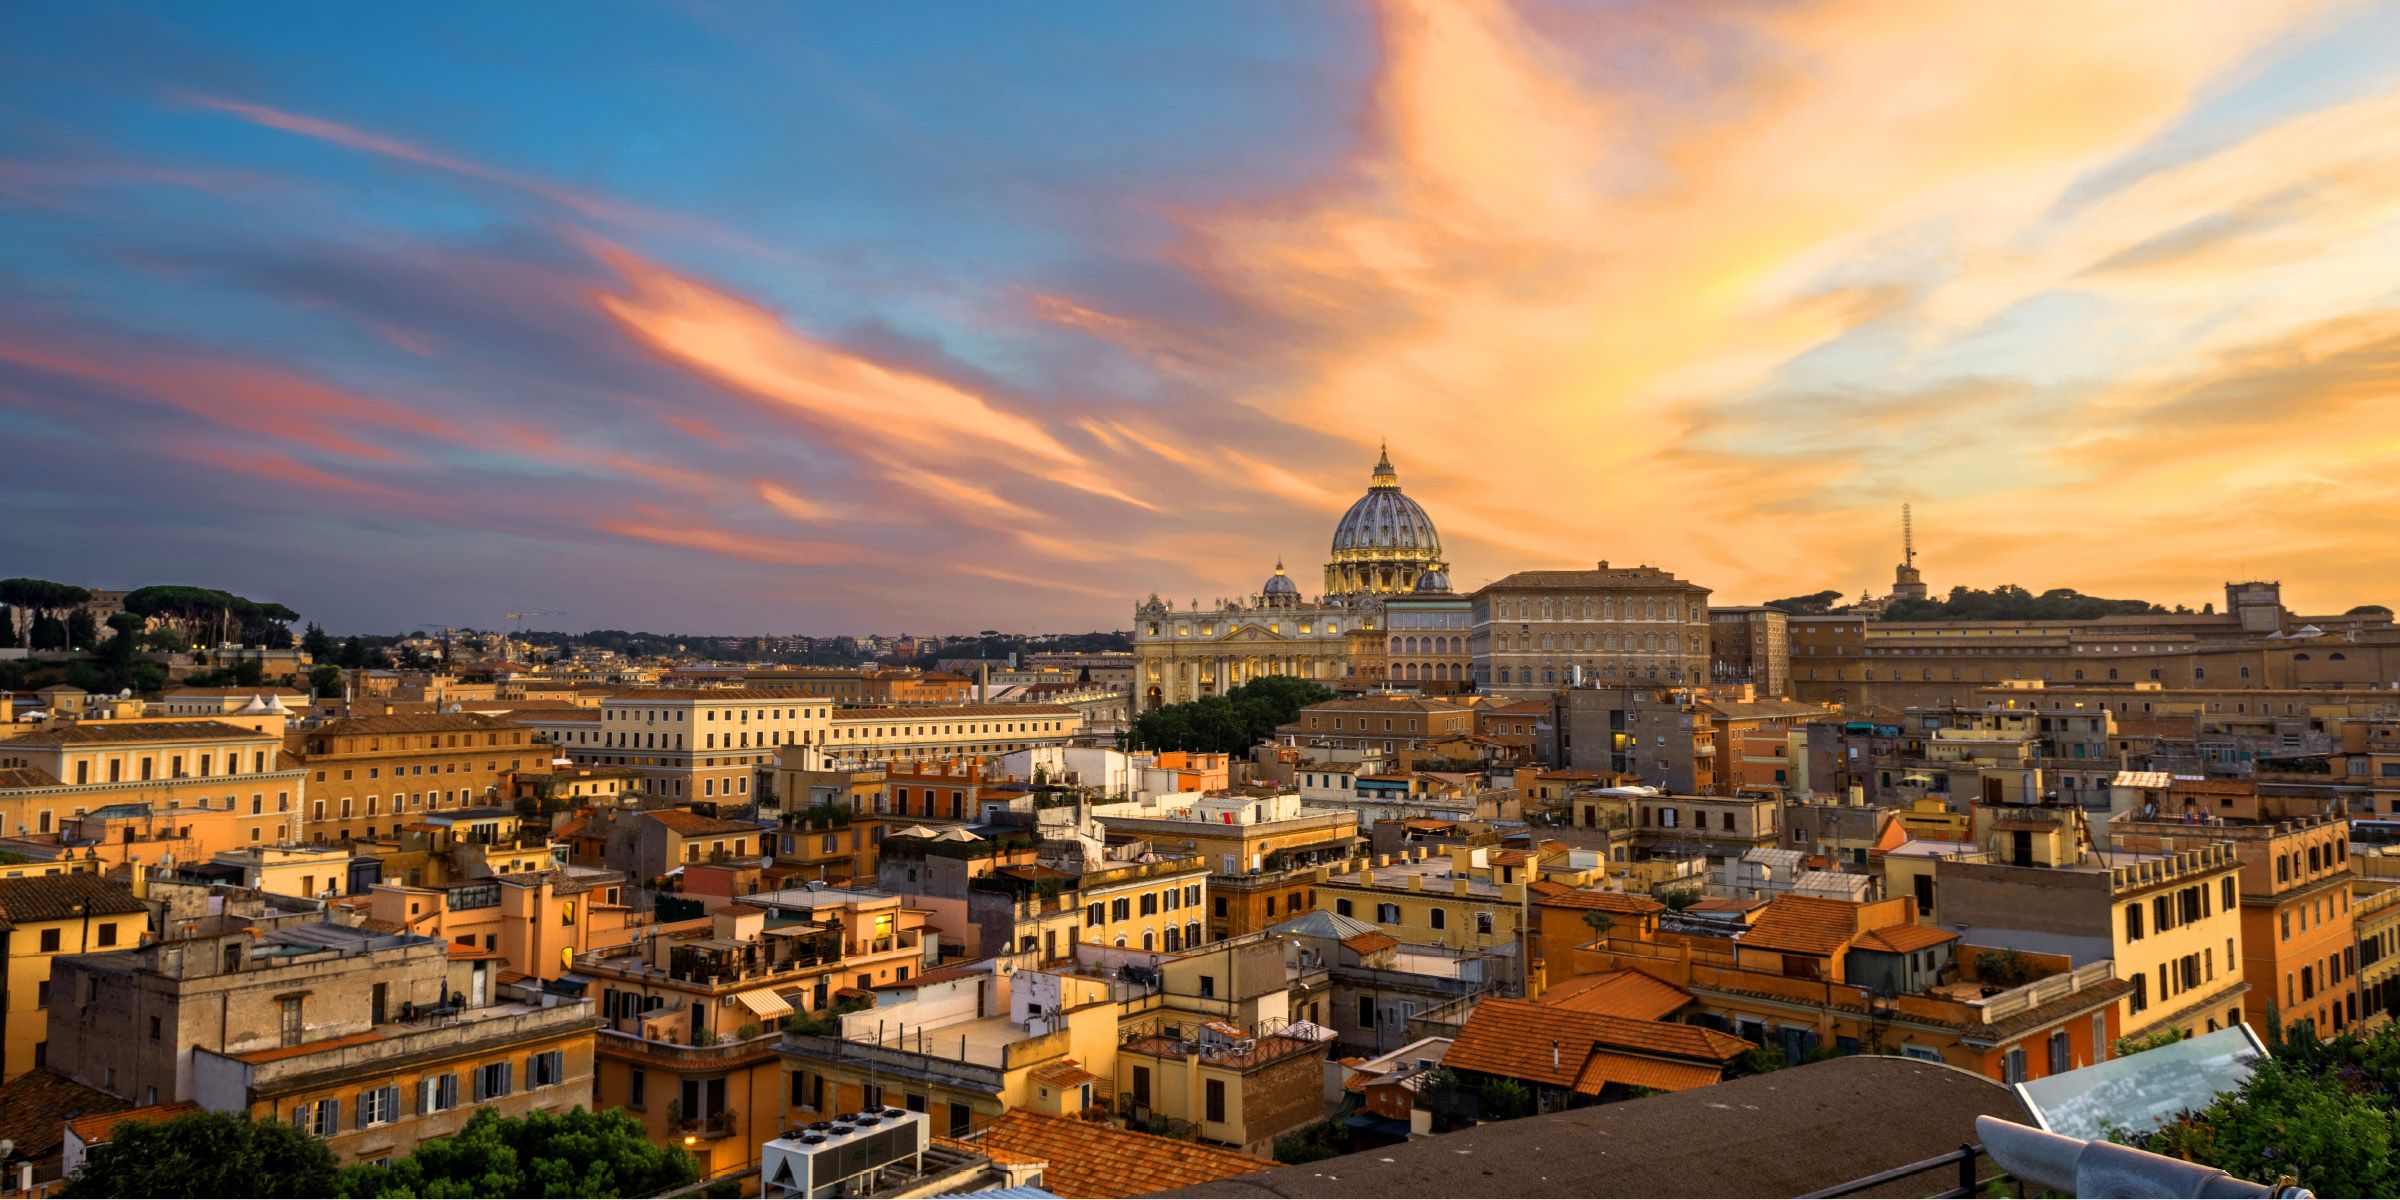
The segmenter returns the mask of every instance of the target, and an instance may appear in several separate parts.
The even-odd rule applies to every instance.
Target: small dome
[[[1262,594],[1272,597],[1297,597],[1300,593],[1298,586],[1287,574],[1283,563],[1278,560],[1273,575],[1262,585]]]
[[[1419,577],[1413,590],[1418,593],[1449,593],[1452,589],[1446,573],[1440,570],[1428,570]]]

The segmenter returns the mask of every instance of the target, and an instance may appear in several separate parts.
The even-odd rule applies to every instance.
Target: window
[[[502,1062],[489,1064],[477,1068],[474,1074],[474,1100],[479,1103],[486,1100],[510,1095],[513,1090],[513,1063]]]
[[[2063,1030],[2053,1032],[2049,1040],[2049,1073],[2060,1074],[2072,1069],[2069,1033]]]
[[[2004,1056],[2003,1083],[2014,1084],[2024,1082],[2027,1077],[2027,1055],[2022,1047],[2009,1049]]]
[[[357,1095],[356,1126],[362,1129],[381,1124],[389,1123],[397,1119],[399,1090],[395,1085],[381,1088],[364,1090]]]
[[[304,1033],[302,1010],[302,999],[298,997],[286,997],[278,999],[281,1045],[289,1047],[300,1044]]]
[[[627,1108],[638,1109],[644,1108],[646,1103],[646,1070],[637,1067],[630,1070]],[[795,1103],[798,1103],[797,1094],[802,1073],[795,1073],[793,1077],[795,1094]]]
[[[1351,900],[1347,898],[1336,898],[1336,914],[1343,916],[1353,916],[1353,905]]]
[[[2134,902],[2124,906],[2125,936],[2128,942],[2141,940],[2143,936],[2143,916],[2141,904]]]
[[[1430,909],[1430,927],[1438,930],[1446,927],[1446,911],[1438,906]]]
[[[1398,923],[1401,919],[1399,905],[1392,903],[1378,903],[1376,919],[1379,923]]]
[[[557,1085],[565,1081],[562,1051],[553,1050],[528,1056],[528,1089],[534,1089]]]
[[[1372,1029],[1377,1025],[1377,1015],[1373,996],[1360,996],[1357,1003],[1358,1023],[1361,1027]]]
[[[41,931],[39,942],[40,951],[44,953],[55,953],[61,949],[61,931],[57,929],[46,929]]]
[[[1224,1081],[1217,1079],[1208,1079],[1206,1083],[1205,1120],[1212,1123],[1222,1123],[1225,1119],[1225,1090]]]
[[[313,1134],[320,1137],[331,1137],[338,1131],[340,1102],[333,1099],[316,1101],[308,1127]]]
[[[1481,935],[1490,935],[1493,931],[1493,921],[1490,913],[1477,913],[1476,918],[1476,932]]]

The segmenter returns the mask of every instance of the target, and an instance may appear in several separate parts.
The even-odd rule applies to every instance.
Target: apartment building
[[[0,996],[0,1022],[4,1022],[4,1037],[0,1037],[0,1083],[46,1065],[53,999],[63,1011],[76,1002],[53,992],[54,964],[63,957],[139,944],[147,931],[147,910],[127,886],[90,872],[0,879],[0,961],[4,961],[6,989]]]
[[[2242,970],[2244,923],[2238,861],[2231,846],[2221,841],[2163,852],[2096,850],[2082,809],[2064,804],[1978,805],[1974,811],[1974,854],[1931,859],[1941,926],[1986,946],[2061,956],[2077,968],[2108,960],[2131,986],[2119,1014],[2124,1035],[2140,1036],[2169,1025],[2197,1034],[2242,1021],[2249,985]]]
[[[2385,886],[2370,889],[2362,886],[2354,893],[2353,920],[2358,968],[2357,990],[2360,1001],[2359,1024],[2364,1031],[2390,1022],[2400,1011],[2400,888]]]
[[[626,905],[624,877],[613,871],[544,870],[460,879],[423,887],[384,882],[371,889],[366,919],[377,929],[432,937],[460,950],[495,954],[505,970],[534,979],[556,979],[573,968],[576,957],[623,945],[649,931],[651,919]]]
[[[292,1123],[324,1140],[342,1165],[405,1156],[425,1140],[457,1134],[474,1110],[493,1107],[511,1117],[590,1104],[594,1013],[590,1000],[535,988],[501,986],[484,962],[455,962],[438,939],[311,922],[258,923],[240,914],[184,921],[168,938],[130,949],[66,959],[54,982],[76,1005],[54,1024],[52,1070],[139,1105],[195,1101],[203,1108]]]
[[[1171,952],[1204,943],[1210,867],[1198,854],[1143,842],[1109,843],[1100,824],[1068,808],[1032,813],[1027,823],[888,833],[877,857],[878,885],[935,910],[935,925],[964,945],[969,956],[1019,955],[1043,963],[1072,958],[1079,943]]]
[[[155,863],[168,853],[185,862],[237,847],[286,841],[296,836],[304,776],[282,760],[281,717],[263,721],[201,718],[79,721],[45,726],[0,740],[0,832],[29,839],[93,844],[112,834],[117,861],[138,854]],[[77,818],[105,811],[111,824],[84,832],[66,829]],[[136,829],[135,849],[124,850],[126,828]]]
[[[1316,907],[1372,925],[1402,944],[1444,948],[1491,957],[1497,978],[1518,981],[1520,940],[1528,924],[1529,884],[1540,878],[1538,853],[1502,850],[1489,846],[1457,846],[1440,855],[1378,855],[1351,871],[1330,870],[1316,885]]]
[[[924,932],[924,914],[893,895],[863,890],[806,888],[760,893],[714,911],[709,918],[634,943],[578,955],[573,975],[600,1004],[596,1105],[623,1109],[641,1121],[654,1142],[684,1147],[700,1159],[705,1178],[757,1164],[760,1145],[788,1126],[777,1048],[788,1019],[826,1021],[872,998],[874,990],[923,976],[935,948]]]
[[[2353,881],[2346,821],[2321,817],[2246,823],[2212,815],[2203,821],[2142,820],[2140,813],[2125,813],[2108,823],[2111,844],[2121,850],[2161,852],[2219,844],[2230,845],[2237,860],[2242,934],[2241,970],[2249,986],[2243,1013],[2255,1030],[2267,1030],[2271,1015],[2286,1028],[2306,1021],[2323,1036],[2332,1036],[2360,1018],[2358,946],[2353,913]]]
[[[1389,755],[1404,751],[1424,752],[1438,745],[1458,743],[1476,734],[1476,708],[1439,697],[1386,694],[1328,701],[1302,708],[1296,721],[1278,728],[1273,736],[1284,747],[1342,750],[1376,751]]]
[[[503,796],[513,772],[546,766],[549,755],[527,726],[464,712],[362,717],[335,720],[291,736],[287,751],[305,774],[307,801],[301,835],[311,841],[344,842],[389,835],[424,814],[490,805]]]
[[[744,677],[749,687],[774,690],[831,701],[844,707],[901,707],[957,705],[970,701],[973,681],[965,675],[947,671],[925,671],[914,668],[892,668],[870,665],[857,668],[795,667],[758,668],[748,671]]]
[[[818,746],[827,743],[833,703],[789,689],[748,687],[716,689],[648,688],[622,692],[601,702],[598,726],[587,728],[567,719],[548,722],[562,737],[558,750],[579,765],[631,767],[640,771],[642,793],[672,800],[745,804],[753,801],[754,777],[773,763],[778,746]]]
[[[1082,714],[1073,706],[1029,703],[835,709],[824,744],[826,765],[854,767],[905,760],[934,760],[1009,754],[1027,749],[1067,746],[1082,730]]]
[[[1209,882],[1208,939],[1214,941],[1259,931],[1314,907],[1314,870],[1320,864],[1346,862],[1357,853],[1359,832],[1357,811],[1307,803],[1296,793],[1215,796],[1183,793],[1094,806],[1091,813],[1114,835],[1134,837],[1196,853],[1212,867]]]

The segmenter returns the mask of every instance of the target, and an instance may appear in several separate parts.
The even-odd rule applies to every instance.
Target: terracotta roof
[[[1028,1072],[1028,1077],[1038,1083],[1063,1090],[1098,1081],[1099,1077],[1083,1069],[1072,1058]]]
[[[1573,1083],[1573,1090],[1581,1094],[1596,1095],[1608,1084],[1646,1087],[1664,1091],[1683,1091],[1720,1082],[1722,1068],[1692,1063],[1673,1062],[1597,1050],[1589,1058]]]
[[[1395,947],[1399,944],[1396,938],[1379,931],[1357,934],[1340,940],[1340,945],[1362,956]]]
[[[1551,985],[1538,999],[1544,1004],[1580,1011],[1647,1021],[1664,1019],[1692,1002],[1692,996],[1680,987],[1639,970],[1631,968],[1570,978]]]
[[[1067,1200],[1144,1195],[1273,1169],[1275,1162],[1193,1142],[1137,1133],[1100,1124],[1012,1109],[993,1122],[975,1143],[976,1149],[1046,1162],[1042,1187]]]
[[[758,906],[741,903],[734,903],[717,908],[713,913],[740,916],[763,916],[768,914],[769,910]]]
[[[269,736],[258,731],[215,720],[157,720],[116,723],[81,722],[31,731],[4,741],[29,745],[68,745],[217,740],[260,740]]]
[[[0,790],[17,789],[48,788],[63,786],[63,781],[38,768],[30,767],[0,768]]]
[[[701,836],[760,833],[764,831],[761,826],[707,817],[680,810],[665,809],[645,812],[636,815],[655,820],[673,832],[686,836]]]
[[[607,701],[620,701],[667,703],[690,701],[823,701],[823,697],[812,696],[795,689],[741,687],[737,688],[635,688],[613,691]]]
[[[17,926],[40,921],[73,919],[80,916],[133,914],[147,911],[127,885],[96,874],[82,873],[0,879],[0,919]],[[82,913],[74,909],[79,903],[85,907]]]
[[[1591,1056],[1603,1052],[1671,1058],[1706,1064],[1724,1064],[1752,1047],[1748,1041],[1708,1029],[1657,1021],[1633,1020],[1527,1001],[1493,998],[1479,1003],[1444,1057],[1445,1066],[1561,1087],[1577,1087]]]
[[[445,713],[428,713],[346,718],[336,720],[307,731],[308,737],[333,736],[512,730],[524,728],[516,723],[473,712]]]
[[[46,1069],[38,1068],[0,1085],[0,1137],[14,1142],[16,1158],[42,1160],[57,1154],[62,1144],[67,1121],[80,1117],[119,1112],[133,1108],[129,1102],[89,1087]]]
[[[831,715],[835,721],[855,723],[869,721],[920,723],[967,717],[1021,716],[1030,717],[1076,716],[1080,712],[1070,705],[1022,704],[959,705],[894,708],[836,708]]]
[[[123,1111],[88,1115],[71,1120],[66,1123],[87,1146],[108,1140],[119,1125],[131,1121],[161,1122],[188,1112],[198,1111],[199,1105],[192,1101],[178,1101]]]
[[[936,1135],[930,1139],[932,1145],[970,1156],[985,1157],[1002,1166],[1040,1167],[1046,1165],[1043,1160],[1011,1153],[1001,1149],[959,1139]]]
[[[1527,885],[1537,904],[1550,907],[1577,909],[1592,909],[1625,915],[1646,916],[1665,911],[1665,905],[1651,898],[1623,893],[1574,888],[1548,880],[1534,880]]]
[[[1851,944],[1856,948],[1892,953],[1907,953],[1923,949],[1956,939],[1958,935],[1934,926],[1918,924],[1898,924],[1866,932],[1858,936]]]
[[[1488,861],[1495,866],[1521,866],[1526,864],[1532,856],[1529,852],[1520,850],[1502,850],[1491,854]]]
[[[297,697],[308,694],[298,689],[270,686],[253,687],[179,687],[166,692],[163,698],[235,697],[268,696]]]
[[[1786,894],[1773,900],[1738,938],[1745,947],[1829,957],[1840,952],[1856,935],[1856,918],[1859,905],[1851,902]]]

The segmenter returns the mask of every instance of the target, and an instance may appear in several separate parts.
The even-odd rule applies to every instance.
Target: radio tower
[[[1891,599],[1896,600],[1923,600],[1929,598],[1929,592],[1914,564],[1913,531],[1913,515],[1909,504],[1903,503],[1903,561],[1896,569]]]

